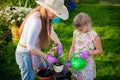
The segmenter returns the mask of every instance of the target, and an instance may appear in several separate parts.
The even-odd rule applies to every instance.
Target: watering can
[[[78,70],[83,69],[85,66],[87,61],[83,59],[79,56],[79,53],[73,53],[70,57],[70,64],[73,69]]]

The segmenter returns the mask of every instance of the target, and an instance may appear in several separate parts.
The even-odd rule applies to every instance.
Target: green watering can
[[[78,70],[79,70],[85,67],[87,61],[83,59],[79,56],[79,53],[73,53],[70,57],[70,64],[73,69]]]

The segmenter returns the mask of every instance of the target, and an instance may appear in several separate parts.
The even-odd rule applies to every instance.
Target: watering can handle
[[[70,60],[72,60],[72,59],[75,55],[79,55],[78,51],[77,53],[73,53],[70,57]]]

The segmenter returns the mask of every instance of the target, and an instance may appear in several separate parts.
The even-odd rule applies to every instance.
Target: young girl
[[[71,71],[73,75],[74,75],[77,80],[93,80],[95,78],[96,74],[96,70],[95,67],[96,69],[95,62],[93,56],[100,54],[102,52],[102,48],[100,38],[96,32],[96,31],[93,30],[91,25],[92,25],[90,17],[85,13],[79,13],[74,19],[73,23],[76,30],[75,30],[73,34],[73,38],[72,45],[70,51],[69,56],[73,53],[79,52],[80,53],[80,57],[86,60],[87,60],[87,64],[86,64],[85,68],[82,69],[77,71],[73,70]],[[66,65],[70,66],[69,61],[69,59],[66,64]]]
[[[59,55],[61,55],[62,47],[61,43],[59,39],[53,29],[52,24],[52,19],[57,16],[63,19],[64,20],[68,19],[68,15],[69,16],[67,8],[64,5],[64,4],[63,0],[39,0],[35,1],[41,6],[38,7],[32,12],[27,16],[23,22],[21,27],[19,33],[21,36],[21,37],[18,44],[16,51],[16,61],[19,66],[19,67],[21,71],[22,80],[34,80],[35,72],[33,69],[37,70],[35,69],[39,68],[46,67],[46,65],[43,59],[42,58],[46,59],[49,62],[47,63],[53,64],[58,61],[55,57],[50,54],[51,53],[46,54],[40,50],[42,49],[40,48],[45,48],[49,47],[49,45],[50,39],[51,39],[57,43],[59,44],[60,48],[59,47],[60,52]],[[41,64],[38,66],[36,66],[37,62]],[[32,56],[32,60],[31,58]]]

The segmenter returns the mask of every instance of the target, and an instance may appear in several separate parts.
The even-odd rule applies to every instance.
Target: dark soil
[[[64,65],[60,62],[58,62],[53,65],[59,66]]]
[[[43,69],[38,72],[38,76],[43,77],[49,77],[53,75],[52,71],[49,69]]]

